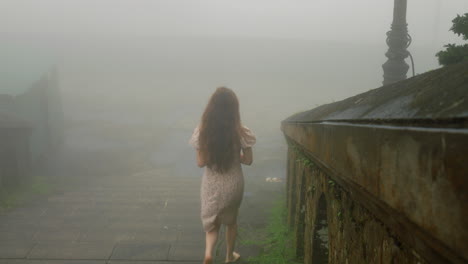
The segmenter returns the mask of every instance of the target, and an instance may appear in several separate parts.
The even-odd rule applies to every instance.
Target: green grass
[[[0,188],[0,213],[4,212],[22,205],[29,201],[42,197],[49,194],[54,190],[54,186],[48,182],[47,182],[45,177],[35,176],[36,177],[31,177],[30,181],[25,183],[18,187],[12,189]]]
[[[267,226],[257,234],[258,239],[242,241],[243,244],[248,245],[255,245],[263,247],[263,252],[258,256],[249,258],[247,263],[258,264],[289,264],[300,263],[295,260],[294,245],[294,236],[290,231],[286,223],[287,211],[284,196],[276,202],[271,211],[269,221]]]

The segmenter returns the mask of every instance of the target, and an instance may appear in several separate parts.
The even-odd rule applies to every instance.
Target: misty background
[[[286,146],[279,128],[282,120],[295,113],[346,98],[381,86],[383,72],[381,66],[386,60],[386,32],[390,30],[393,12],[393,0],[328,0],[266,1],[177,0],[173,1],[69,0],[0,0],[0,83],[12,93],[19,91],[53,67],[58,68],[66,123],[66,148],[75,153],[80,153],[83,163],[96,162],[117,165],[134,172],[156,169],[166,169],[170,174],[200,176],[201,172],[196,171],[194,153],[187,142],[201,115],[211,93],[219,86],[227,86],[236,92],[240,101],[242,121],[257,134],[258,142],[255,148],[255,162],[250,174],[254,177],[285,177]],[[452,18],[468,11],[468,0],[409,0],[407,18],[413,42],[409,49],[415,59],[416,73],[422,73],[439,67],[435,55],[446,43],[461,43],[461,39],[449,31]],[[110,156],[103,160],[96,160],[90,153]]]

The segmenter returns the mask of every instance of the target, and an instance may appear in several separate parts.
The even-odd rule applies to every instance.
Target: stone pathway
[[[189,177],[169,177],[160,172],[155,170],[127,176],[111,176],[89,179],[87,183],[32,203],[27,206],[15,209],[0,216],[0,263],[55,264],[81,264],[180,263],[188,264],[201,263],[204,247],[204,236],[199,216],[200,207],[199,194],[200,178],[195,176]],[[265,212],[266,201],[272,200],[270,195],[262,195],[263,199],[257,199],[246,185],[246,195],[241,212],[240,225],[247,222],[252,226],[260,226],[267,218],[258,212]],[[240,245],[244,259],[258,251],[251,248],[244,248]],[[278,193],[280,186],[263,186],[266,193]],[[224,246],[221,251],[220,259],[224,257]]]

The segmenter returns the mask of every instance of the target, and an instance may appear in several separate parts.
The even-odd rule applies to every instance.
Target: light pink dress
[[[203,227],[206,232],[213,230],[216,220],[219,223],[229,225],[236,223],[238,210],[242,201],[244,188],[244,179],[240,159],[240,155],[238,155],[233,162],[234,163],[228,172],[221,174],[215,171],[205,167],[201,186],[201,216]],[[241,148],[245,149],[253,146],[256,141],[256,137],[249,128],[243,126],[244,134],[241,138]],[[199,126],[194,131],[192,136],[189,142],[195,149],[199,149]],[[239,148],[238,153],[241,153]]]

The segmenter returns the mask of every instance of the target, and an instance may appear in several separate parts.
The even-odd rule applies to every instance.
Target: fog
[[[258,133],[258,148],[260,159],[265,157],[279,159],[285,156],[285,148],[279,128],[281,120],[297,112],[342,99],[380,86],[382,81],[382,64],[386,59],[385,33],[391,28],[393,1],[360,0],[356,1],[159,1],[28,1],[22,0],[4,1],[0,1],[0,52],[6,60],[2,60],[3,74],[16,74],[37,64],[43,67],[44,71],[53,66],[58,67],[67,127],[67,145],[88,150],[145,147],[154,166],[183,159],[182,164],[190,164],[193,157],[186,145],[192,129],[196,126],[209,96],[216,87],[224,85],[233,89],[240,98],[243,123]],[[408,7],[409,31],[414,40],[410,48],[415,60],[417,74],[439,67],[434,55],[444,44],[462,41],[449,31],[453,17],[468,10],[468,2],[463,0],[411,0]]]
[[[110,35],[115,34],[129,37],[142,36],[211,36],[260,37],[306,39],[361,43],[381,43],[382,32],[388,30],[392,14],[393,0],[368,0],[348,1],[342,0],[288,1],[284,0],[268,1],[263,0],[247,1],[184,0],[172,1],[153,1],[93,0],[73,1],[44,0],[40,1],[24,0],[11,1],[3,0],[0,4],[0,32],[17,33],[41,33],[67,35],[71,34]],[[411,34],[422,45],[434,44],[439,45],[455,38],[447,31],[450,26],[450,21],[456,13],[461,13],[468,8],[467,2],[463,0],[413,0],[408,2],[408,18]]]
[[[0,3],[0,52],[6,60],[2,60],[3,75],[29,71],[32,64],[45,71],[54,65],[59,71],[66,124],[66,146],[90,151],[106,149],[110,151],[132,149],[145,150],[144,159],[154,166],[181,164],[177,168],[189,166],[182,174],[193,173],[193,154],[186,144],[192,130],[198,122],[207,100],[216,87],[224,85],[233,89],[239,96],[243,122],[258,134],[258,159],[275,159],[269,167],[277,168],[285,156],[284,141],[279,129],[280,122],[290,115],[382,86],[382,66],[385,61],[385,35],[392,21],[393,1],[360,0],[356,1],[130,1],[66,1],[58,0],[28,1],[22,0],[4,1]],[[434,55],[444,44],[462,41],[449,31],[453,17],[468,10],[468,1],[413,0],[408,3],[408,23],[413,42],[409,49],[414,56],[417,74],[439,67]],[[277,170],[278,177],[284,173]]]
[[[216,87],[225,86],[233,89],[239,97],[242,122],[256,133],[258,140],[254,150],[254,165],[246,170],[246,176],[263,182],[266,177],[285,177],[286,146],[280,128],[280,122],[292,114],[346,98],[381,86],[383,73],[381,66],[386,60],[384,54],[388,50],[384,40],[392,22],[393,0],[294,0],[267,1],[175,0],[160,1],[84,0],[77,1],[65,0],[0,0],[0,52],[1,76],[14,73],[19,75],[34,65],[46,72],[53,66],[58,69],[66,125],[65,158],[76,170],[69,174],[78,175],[85,173],[83,167],[92,167],[95,171],[88,172],[99,178],[99,167],[116,167],[109,174],[117,172],[121,174],[163,169],[167,175],[177,177],[199,177],[202,172],[196,167],[194,153],[188,144],[188,140],[201,115],[209,97]],[[460,43],[461,39],[449,31],[452,18],[468,11],[468,0],[408,0],[408,23],[413,42],[409,49],[415,59],[416,75],[439,67],[435,55],[446,43]]]

